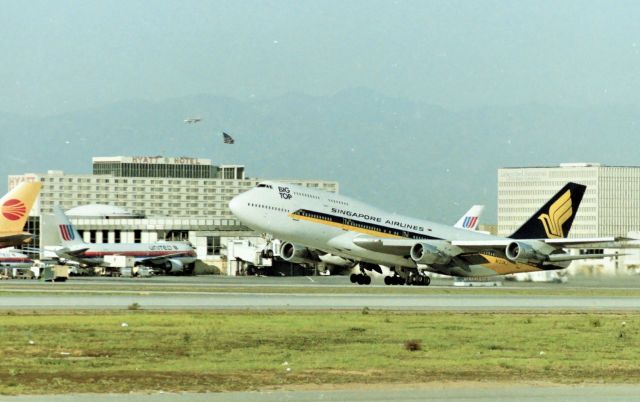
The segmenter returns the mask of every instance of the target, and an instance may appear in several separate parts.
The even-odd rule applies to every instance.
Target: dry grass
[[[211,391],[250,390],[311,384],[450,381],[543,381],[563,383],[599,382],[640,382],[640,313],[567,314],[513,313],[404,313],[382,312],[371,309],[366,315],[361,312],[148,312],[143,310],[120,312],[3,313],[0,320],[0,394],[86,392],[175,391]]]

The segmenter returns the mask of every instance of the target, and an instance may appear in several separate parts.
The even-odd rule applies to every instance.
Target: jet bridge
[[[292,263],[283,260],[280,256],[281,241],[277,240],[253,242],[249,240],[229,240],[227,247],[228,264],[227,269],[227,275],[231,276],[248,275],[283,276],[314,275],[316,270],[316,266],[308,267],[303,264]]]

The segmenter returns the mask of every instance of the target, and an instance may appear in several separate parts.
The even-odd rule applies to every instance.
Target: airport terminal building
[[[51,214],[55,205],[60,205],[65,211],[70,210],[69,217],[87,242],[106,243],[153,242],[159,240],[188,240],[195,246],[200,260],[217,259],[225,254],[224,249],[229,239],[256,238],[259,234],[242,225],[232,214],[227,205],[234,196],[255,186],[261,179],[246,177],[244,165],[215,165],[208,159],[185,157],[137,156],[119,156],[114,157],[94,157],[92,174],[70,174],[53,170],[46,173],[31,173],[9,176],[9,189],[24,181],[40,181],[43,185],[40,196],[31,213],[32,218],[26,229],[35,235],[33,246],[41,247],[59,245],[59,240]],[[338,191],[338,183],[334,181],[282,179],[287,182],[334,192]]]

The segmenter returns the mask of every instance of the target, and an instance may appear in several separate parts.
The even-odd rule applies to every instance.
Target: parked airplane
[[[108,255],[116,255],[133,256],[136,260],[136,265],[143,265],[162,269],[167,273],[179,273],[192,274],[195,266],[196,253],[191,244],[184,242],[127,243],[107,243],[97,244],[84,242],[74,227],[59,206],[55,206],[54,211],[58,231],[63,248],[55,251],[59,258],[70,260],[89,266],[105,266],[104,257]]]
[[[0,248],[12,246],[19,246],[31,239],[32,234],[24,231],[24,227],[33,204],[38,196],[42,185],[40,182],[25,182],[20,184],[0,199],[0,206],[1,210],[0,219]]]
[[[35,262],[26,255],[16,251],[15,249],[4,249],[0,251],[0,267],[23,268],[30,268],[33,264]]]
[[[591,258],[603,258],[604,254],[571,255],[562,250],[564,246],[614,241],[614,238],[570,239],[566,238],[586,188],[583,184],[568,183],[537,212],[509,237],[500,237],[403,216],[395,215],[344,196],[279,182],[266,181],[260,183],[254,188],[233,198],[229,205],[233,213],[245,224],[253,229],[269,233],[283,241],[280,256],[287,261],[302,263],[317,260],[318,254],[328,253],[348,259],[357,260],[360,264],[385,265],[393,267],[394,274],[385,277],[385,284],[406,284],[429,285],[430,279],[425,272],[467,277],[500,275],[512,273],[562,269],[567,267],[572,260]],[[352,275],[351,280],[367,285],[371,280],[364,270],[361,275]]]
[[[189,118],[184,119],[184,123],[189,124],[197,123],[203,120],[199,117],[191,117]]]

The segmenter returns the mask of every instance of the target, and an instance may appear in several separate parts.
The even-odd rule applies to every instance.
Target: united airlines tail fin
[[[73,245],[84,244],[83,240],[62,209],[58,204],[54,208],[54,214],[60,240],[62,245],[67,247]]]
[[[569,182],[558,192],[540,209],[509,237],[515,239],[539,239],[562,238],[567,237],[576,214],[586,189],[586,186],[577,183]]]
[[[455,223],[454,227],[458,228],[462,228],[470,230],[476,230],[479,223],[479,219],[482,214],[484,209],[484,205],[474,205]]]
[[[17,186],[0,199],[0,206],[1,210],[0,219],[0,235],[5,234],[10,234],[22,232],[31,209],[37,197],[42,186],[41,182],[24,182]]]

